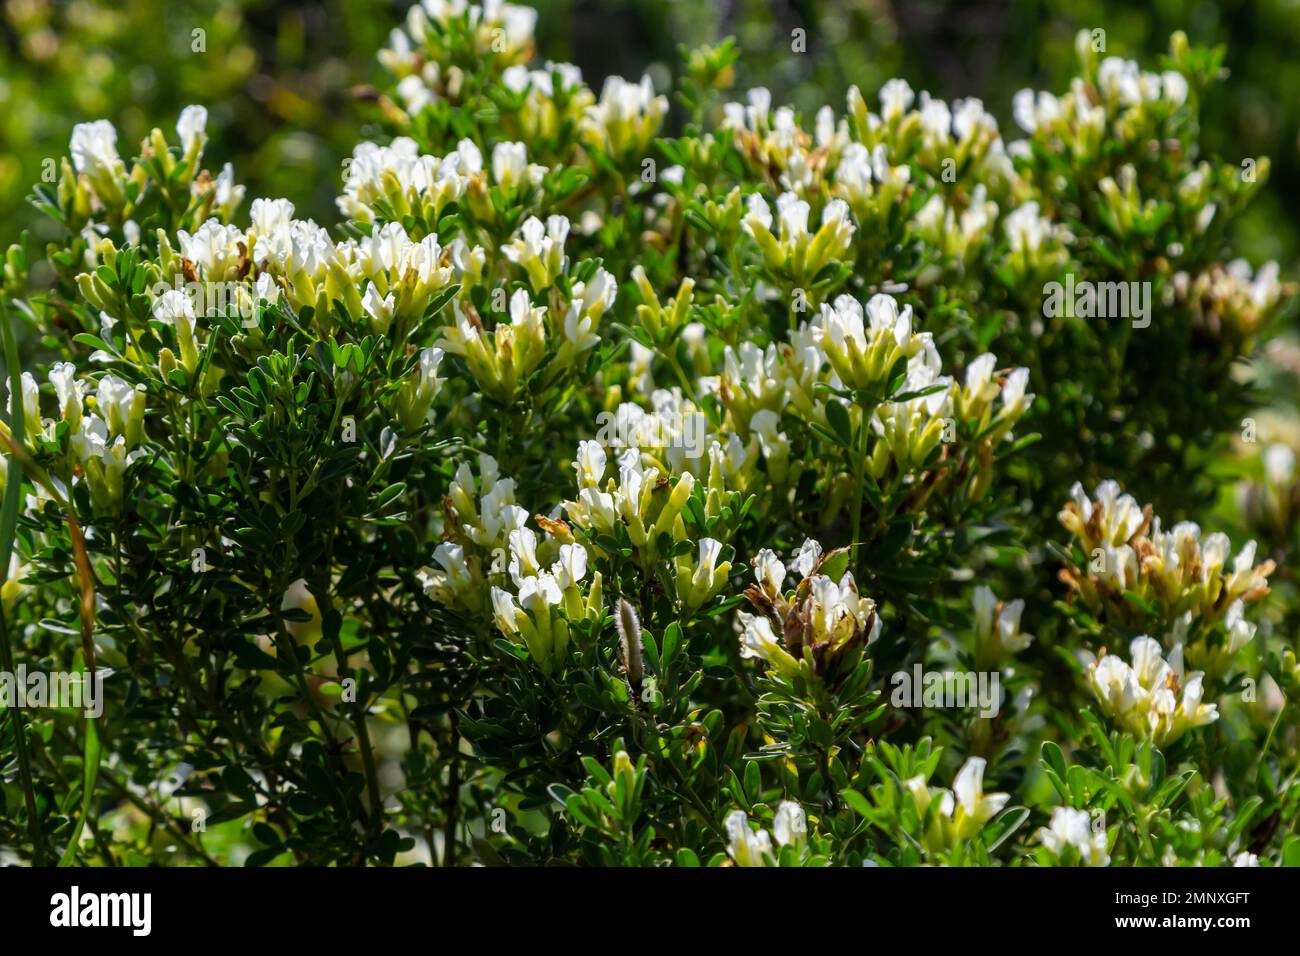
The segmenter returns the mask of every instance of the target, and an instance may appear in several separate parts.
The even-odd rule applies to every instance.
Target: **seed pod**
[[[642,632],[638,616],[632,605],[625,599],[620,597],[617,608],[616,624],[620,637],[621,656],[626,678],[635,695],[639,693],[644,674]]]

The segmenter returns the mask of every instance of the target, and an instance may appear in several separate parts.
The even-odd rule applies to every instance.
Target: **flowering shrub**
[[[247,198],[230,164],[218,166],[200,105],[125,156],[109,121],[77,125],[57,184],[32,198],[62,229],[45,253],[56,283],[34,291],[22,243],[7,252],[2,303],[10,393],[4,521],[3,662],[83,674],[102,690],[101,713],[7,707],[21,806],[6,803],[0,835],[22,861],[582,863],[643,865],[1196,864],[1300,863],[1297,719],[1283,704],[1299,677],[1289,633],[1257,623],[1276,560],[1184,519],[1167,528],[1132,492],[1175,517],[1210,504],[1221,483],[1209,451],[1227,444],[1253,397],[1234,369],[1270,335],[1287,299],[1275,266],[1227,262],[1227,226],[1266,178],[1268,164],[1211,160],[1198,150],[1197,105],[1222,56],[1175,37],[1159,73],[1079,45],[1080,73],[1065,94],[1025,91],[1014,98],[1015,140],[976,99],[944,103],[897,80],[802,117],[759,88],[731,103],[732,44],[687,51],[674,98],[615,76],[597,94],[571,65],[534,62],[532,9],[426,0],[378,54],[392,81],[374,105],[384,135],[358,145],[342,172],[337,225],[299,219],[286,199]],[[1250,514],[1293,528],[1298,508],[1275,454]],[[48,356],[19,366],[19,336]]]

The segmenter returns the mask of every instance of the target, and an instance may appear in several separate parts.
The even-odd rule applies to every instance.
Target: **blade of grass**
[[[97,678],[93,638],[95,619],[94,578],[83,533],[70,502],[66,500],[58,487],[15,437],[22,434],[0,427],[0,438],[11,456],[10,485],[16,472],[43,487],[66,516],[79,585],[83,667],[92,685]],[[72,862],[87,817],[94,809],[93,796],[99,768],[100,748],[95,718],[84,717],[83,781],[82,810],[68,846],[57,865],[64,866]],[[18,369],[17,351],[8,312],[4,310],[0,320],[0,328],[14,396],[14,423],[22,426],[21,373]],[[13,504],[16,522],[17,503],[16,497]],[[9,508],[9,498],[7,494],[5,505]]]
[[[37,866],[44,862],[45,847],[37,811],[22,708],[10,707],[19,771],[33,847],[33,857]],[[4,357],[8,372],[12,408],[9,430],[21,446],[25,436],[25,428],[20,369],[10,314],[6,303],[0,300],[0,336],[3,340]],[[20,467],[12,467],[8,469],[3,506],[0,512],[0,590],[7,582],[15,540],[17,519],[24,473]],[[0,664],[11,674],[15,668],[6,617],[0,602]]]
[[[85,740],[83,754],[83,787],[81,812],[65,850],[57,865],[62,867],[71,865],[74,861],[84,827],[94,809],[93,799],[99,771],[101,751],[95,718],[83,717]],[[94,680],[92,671],[90,680]]]
[[[81,598],[81,625],[83,648],[82,652],[83,664],[91,686],[95,686],[96,670],[93,636],[95,617],[94,579],[83,534],[69,504],[67,508],[68,526],[76,564]],[[82,831],[94,808],[94,792],[97,780],[101,753],[96,722],[98,718],[84,716],[83,787],[81,813],[58,866],[69,866],[74,860]]]

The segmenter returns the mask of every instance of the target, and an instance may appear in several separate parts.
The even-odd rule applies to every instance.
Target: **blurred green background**
[[[840,112],[850,83],[870,92],[894,75],[945,99],[978,95],[1001,120],[1005,137],[1016,137],[1009,112],[1012,93],[1026,85],[1061,92],[1075,68],[1073,37],[1079,28],[1106,30],[1107,53],[1136,58],[1153,68],[1176,28],[1198,43],[1227,45],[1230,76],[1204,106],[1203,144],[1227,160],[1270,155],[1274,164],[1270,188],[1239,227],[1238,247],[1255,262],[1278,257],[1288,275],[1297,274],[1300,150],[1300,3],[1295,0],[1159,0],[1143,7],[1116,0],[1007,0],[1000,2],[849,0],[540,0],[539,55],[577,63],[595,89],[608,74],[637,75],[646,69],[663,86],[677,65],[677,48],[735,35],[742,50],[736,86],[768,85],[776,99],[810,111],[827,102]],[[374,54],[410,4],[383,0],[336,0],[324,3],[220,0],[123,0],[119,2],[5,0],[0,32],[0,237],[6,243],[38,221],[24,199],[47,159],[64,156],[73,123],[104,117],[118,125],[120,151],[127,158],[153,125],[170,129],[181,107],[199,101],[211,110],[209,165],[231,161],[250,195],[288,196],[305,215],[332,222],[341,162],[357,139],[373,134],[353,87],[383,82]],[[805,29],[807,53],[791,52],[791,35]]]

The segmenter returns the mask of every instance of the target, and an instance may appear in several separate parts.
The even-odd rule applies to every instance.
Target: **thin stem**
[[[673,348],[669,346],[661,350],[661,354],[668,361],[686,396],[696,407],[700,406],[695,390],[679,361]]]
[[[458,822],[459,798],[461,783],[459,716],[453,708],[450,712],[450,728],[448,797],[444,833],[443,866],[450,866],[455,864],[456,834]]]
[[[860,406],[862,413],[854,448],[855,490],[851,507],[852,519],[851,563],[856,579],[862,581],[862,571],[859,565],[859,552],[861,540],[861,520],[863,499],[865,494],[866,472],[867,439],[869,432],[869,418],[872,410],[866,406]]]
[[[312,581],[318,603],[327,609],[321,618],[322,629],[330,641],[336,661],[336,668],[341,679],[356,679],[340,636],[342,619],[333,608],[331,594],[333,549],[337,531],[337,521],[332,521],[329,528],[321,574]],[[383,806],[374,756],[367,723],[367,704],[358,686],[353,708],[352,721],[361,753],[370,807],[369,825],[372,834],[378,834],[383,824]],[[336,404],[335,421],[337,420],[340,404]],[[334,510],[337,516],[337,499]]]

